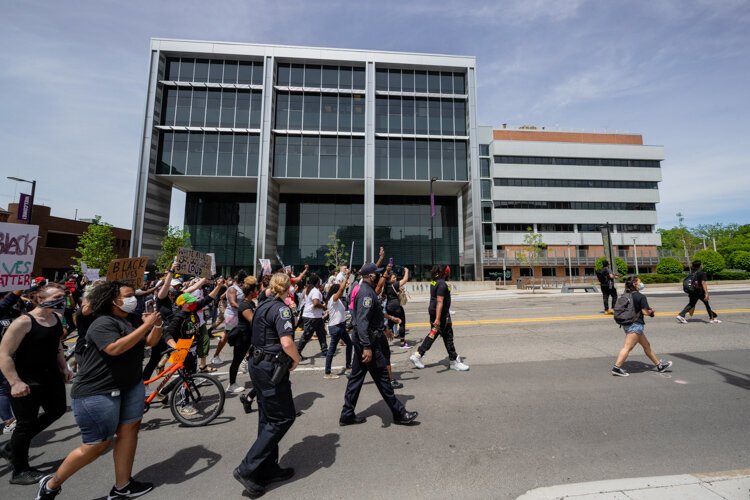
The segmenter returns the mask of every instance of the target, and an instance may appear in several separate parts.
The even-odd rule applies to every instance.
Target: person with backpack
[[[676,317],[677,322],[687,324],[685,316],[688,312],[693,310],[699,300],[703,302],[706,308],[709,318],[709,322],[715,324],[721,323],[716,312],[712,310],[709,304],[709,295],[707,277],[706,273],[702,269],[702,263],[699,259],[692,262],[690,274],[683,281],[683,289],[689,296],[689,302]]]
[[[602,263],[602,268],[595,272],[600,283],[604,307],[603,314],[613,314],[613,310],[609,306],[609,297],[612,297],[612,308],[617,300],[617,293],[614,279],[621,277],[609,267],[610,263],[605,259]]]
[[[625,330],[625,342],[610,373],[615,376],[626,377],[630,374],[621,367],[637,344],[641,345],[646,355],[655,365],[657,371],[662,373],[672,366],[672,361],[664,361],[656,357],[645,334],[645,325],[644,314],[654,318],[655,310],[649,306],[646,296],[640,293],[643,286],[638,276],[628,278],[625,282],[625,293],[614,303],[614,320]]]

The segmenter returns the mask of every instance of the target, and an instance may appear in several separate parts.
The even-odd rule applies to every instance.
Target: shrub
[[[721,254],[712,250],[702,250],[693,255],[693,260],[700,260],[703,265],[703,269],[709,277],[711,277],[725,268],[725,261]]]
[[[658,274],[678,274],[683,272],[684,268],[682,262],[677,259],[673,257],[665,257],[659,261],[656,270]]]
[[[750,272],[737,270],[724,270],[714,274],[713,278],[717,280],[750,280]]]
[[[627,263],[621,258],[618,255],[615,259],[616,266],[616,270],[617,274],[623,275],[623,276],[627,274],[628,268]],[[600,257],[595,264],[595,270],[597,271],[603,267],[602,263],[605,259],[605,257]]]
[[[746,271],[750,271],[750,252],[741,250],[739,250],[732,253],[730,257],[730,260],[732,267]]]
[[[645,274],[639,275],[640,279],[645,284],[668,283],[680,283],[685,278],[685,274],[661,274],[658,273],[654,274]]]

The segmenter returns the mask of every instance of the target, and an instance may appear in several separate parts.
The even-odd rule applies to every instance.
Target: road
[[[713,303],[724,323],[711,325],[701,308],[687,326],[675,323],[674,316],[686,301],[684,296],[654,295],[650,300],[658,315],[647,323],[647,333],[658,356],[675,361],[672,373],[657,374],[637,347],[625,367],[632,375],[622,379],[608,373],[624,336],[611,319],[600,314],[600,295],[587,294],[523,296],[486,299],[456,296],[453,303],[457,350],[471,366],[469,373],[450,372],[442,343],[438,342],[426,357],[426,369],[414,370],[408,361],[409,352],[393,347],[394,368],[406,387],[397,392],[410,410],[419,410],[420,426],[395,427],[372,382],[364,387],[357,410],[369,420],[361,426],[341,428],[337,425],[346,379],[322,380],[323,358],[311,358],[293,378],[296,407],[304,412],[281,443],[282,465],[295,467],[297,474],[291,481],[271,487],[264,498],[514,498],[532,488],[574,482],[750,468],[750,434],[747,430],[750,382],[750,296],[738,292],[714,296]],[[137,478],[154,482],[158,487],[148,498],[240,498],[241,488],[230,473],[244,455],[256,432],[257,412],[245,416],[236,397],[230,397],[223,415],[211,426],[195,429],[179,428],[167,410],[151,410],[145,417],[136,463]],[[35,441],[31,463],[45,469],[54,466],[80,441],[72,415],[68,413]],[[60,498],[102,498],[110,488],[113,474],[111,456],[105,456],[69,480]],[[407,304],[407,318],[414,323],[408,338],[421,339],[427,331],[424,302]],[[0,498],[33,498],[34,488],[8,485],[8,468],[0,468]],[[343,363],[339,354],[333,365]]]

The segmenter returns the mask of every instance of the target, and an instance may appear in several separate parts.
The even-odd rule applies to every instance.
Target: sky
[[[470,55],[477,56],[478,125],[534,125],[552,130],[642,133],[645,144],[665,146],[658,210],[659,227],[674,227],[681,212],[686,226],[717,223],[750,223],[750,4],[744,0],[505,0],[483,1],[409,0],[373,2],[336,0],[262,2],[249,0],[221,1],[4,0],[0,22],[0,206],[17,201],[19,191],[28,192],[26,184],[5,180],[6,175],[37,180],[36,203],[52,206],[54,216],[87,218],[99,215],[112,225],[130,228],[147,87],[150,37]]]

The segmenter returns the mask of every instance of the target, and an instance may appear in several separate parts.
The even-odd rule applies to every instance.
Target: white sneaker
[[[416,353],[412,355],[409,359],[414,365],[417,369],[422,369],[425,367],[421,360],[421,356],[417,353]]]
[[[232,384],[227,387],[227,392],[234,393],[240,393],[244,392],[245,388],[244,386],[236,383]]]
[[[676,317],[677,322],[684,324],[686,324],[688,323],[686,319],[683,317],[679,315]]]
[[[239,372],[242,373],[247,373],[248,371],[248,362],[246,359],[242,361],[239,367]]]
[[[213,365],[221,365],[223,361],[222,360],[219,356],[216,356],[212,358],[211,363]]]
[[[182,407],[177,410],[184,416],[192,416],[197,414],[198,410],[194,407],[191,405],[186,405]]]
[[[713,318],[715,319],[710,320],[710,323],[715,324],[719,324],[723,322],[717,318]]]
[[[450,362],[450,369],[457,371],[467,371],[469,370],[469,366],[462,362],[460,357],[457,358],[457,359]]]

